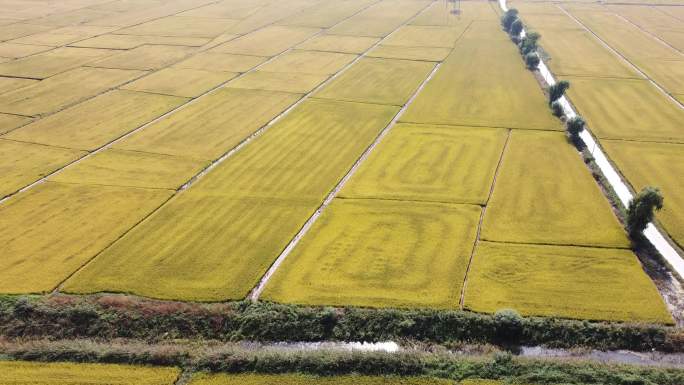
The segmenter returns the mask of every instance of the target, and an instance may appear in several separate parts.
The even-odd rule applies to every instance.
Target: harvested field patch
[[[475,128],[404,124],[397,124],[364,162],[340,193],[340,197],[359,198],[372,198],[461,203],[484,204],[487,199],[494,175],[508,131],[501,129]]]
[[[4,134],[30,122],[32,122],[30,118],[20,116],[5,114],[0,113],[0,135]]]
[[[304,94],[309,92],[328,78],[328,75],[323,75],[303,73],[268,72],[259,70],[246,74],[242,77],[231,82],[226,86],[232,88],[239,88],[254,89],[289,92]]]
[[[297,94],[268,91],[222,88],[190,105],[130,136],[113,146],[125,150],[152,152],[198,159],[211,160],[217,158],[297,101],[301,96]]]
[[[576,150],[568,143],[564,134],[554,132],[512,131],[493,193],[483,223],[481,239],[501,242],[578,245],[610,247],[629,247],[629,242],[624,231],[585,165],[578,161]]]
[[[152,36],[181,37],[208,38],[213,38],[223,33],[236,24],[236,20],[211,18],[183,16],[169,16],[116,31],[117,34]]]
[[[268,26],[220,45],[212,49],[211,52],[226,53],[261,56],[274,56],[303,41],[319,32],[320,29],[300,27],[278,26]]]
[[[49,179],[56,182],[131,187],[177,189],[209,163],[172,156],[146,153],[107,149],[88,158],[70,167]]]
[[[636,322],[672,323],[672,318],[665,306],[654,284],[644,272],[635,255],[630,250],[557,246],[519,245],[500,243],[481,242],[477,247],[470,271],[465,296],[465,307],[473,311],[491,313],[507,308],[516,310],[523,315],[528,315],[597,320]]]
[[[362,37],[338,35],[330,35],[326,34],[317,36],[297,46],[297,49],[330,52],[335,52],[355,54],[360,54],[367,50],[378,42],[379,38],[369,37]]]
[[[72,292],[123,291],[159,298],[212,301],[244,298],[291,239],[337,183],[398,110],[394,107],[354,103],[308,100],[236,154],[224,162],[186,191],[178,195],[165,206],[107,250],[91,264],[67,283],[66,290]]]
[[[385,41],[384,40],[383,45],[390,46],[421,47],[433,47],[452,48],[460,35],[465,31],[467,24],[463,23],[455,27],[429,26],[425,26],[407,25],[400,28]]]
[[[199,374],[194,377],[189,385],[448,385],[453,383],[447,380],[416,377],[399,377],[387,376],[383,377],[355,376],[339,376],[325,377],[301,375],[287,375],[289,374],[275,375],[239,374],[235,375],[223,374]]]
[[[402,117],[400,121],[421,123],[557,130],[561,129],[559,122],[550,112],[545,98],[533,76],[526,70],[517,50],[507,39],[498,40],[489,40],[485,43],[481,40],[463,38],[457,42],[455,48],[431,80],[417,97]],[[504,32],[498,31],[504,37]]]
[[[173,68],[181,68],[201,70],[212,71],[235,72],[245,72],[269,59],[265,57],[228,54],[209,52],[201,52],[174,65]]]
[[[364,58],[351,67],[320,91],[313,96],[319,98],[380,104],[403,105],[416,90],[434,67],[434,63],[390,59]]]
[[[113,69],[95,68],[79,68],[54,76],[37,83],[9,92],[0,95],[0,112],[11,113],[32,116],[56,111],[134,79],[143,75],[144,72]]]
[[[35,181],[66,164],[84,155],[84,152],[35,144],[18,142],[0,139],[0,198],[12,193]]]
[[[193,53],[196,49],[192,47],[178,46],[144,45],[139,47],[126,51],[92,63],[90,65],[96,67],[137,70],[155,70],[167,66],[184,58]]]
[[[150,367],[127,365],[74,363],[48,363],[13,361],[2,361],[0,365],[0,383],[15,385],[110,385],[114,384],[121,385],[173,385],[180,373],[180,369],[165,367]]]
[[[41,79],[45,78],[79,67],[83,65],[113,54],[116,51],[98,49],[84,48],[75,48],[65,47],[0,64],[0,76],[11,76]]]
[[[606,79],[598,79],[570,78],[571,86],[568,93],[573,103],[597,136],[603,139],[618,139],[653,140],[671,142],[684,142],[684,133],[681,124],[684,120],[684,111],[670,101],[656,88],[646,80]]]
[[[310,74],[329,75],[337,72],[356,58],[357,55],[329,52],[293,50],[264,65],[258,69],[261,70],[271,72],[306,73]]]
[[[626,177],[634,189],[638,191],[647,186],[656,186],[660,188],[665,198],[664,209],[657,214],[657,219],[664,225],[666,230],[679,245],[684,248],[684,195],[680,192],[684,191],[684,144],[649,143],[645,142],[617,141],[606,140],[601,143],[610,158],[615,162],[619,169]]]
[[[113,90],[13,131],[4,137],[11,139],[84,150],[93,150],[127,133],[184,103],[187,99],[175,97],[120,90]]]
[[[198,96],[222,84],[238,75],[237,73],[225,72],[213,72],[200,70],[173,68],[165,68],[126,85],[122,87],[124,89],[193,98]]]
[[[41,46],[35,45],[17,44],[9,42],[2,42],[0,45],[0,57],[15,58],[19,58],[35,54],[53,49],[52,47]]]
[[[380,307],[418,307],[448,309],[458,309],[460,292],[475,237],[481,210],[479,206],[376,200],[337,199],[330,205],[271,279],[262,298],[279,302],[315,305],[346,305]]]
[[[90,186],[45,182],[0,205],[0,241],[3,245],[3,258],[0,262],[0,293],[32,293],[49,292],[77,269],[164,201],[171,195],[169,191],[103,186]]]
[[[441,62],[448,56],[451,51],[449,48],[443,48],[429,47],[425,48],[421,47],[413,47],[391,46],[379,45],[379,46],[370,51],[367,55],[369,57],[412,60],[427,61]]]
[[[549,28],[541,28],[537,30],[543,35],[540,44],[550,57],[549,66],[553,73],[559,75],[574,75],[607,77],[640,78],[640,76],[619,58],[607,49],[588,32],[583,30],[573,30]]]
[[[359,157],[398,111],[397,107],[370,104],[308,99],[268,130],[267,135],[263,135],[212,172],[210,176],[199,181],[193,188],[204,192],[232,196],[267,196],[271,197],[313,199],[320,202],[348,171]]]
[[[103,48],[114,49],[133,49],[148,44],[175,46],[183,46],[198,47],[207,43],[211,40],[207,38],[177,37],[159,36],[114,35],[116,34],[108,34],[72,43],[71,46],[78,47]]]

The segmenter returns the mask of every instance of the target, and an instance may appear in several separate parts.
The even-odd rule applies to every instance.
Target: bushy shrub
[[[630,235],[634,239],[638,239],[642,236],[641,233],[654,218],[655,211],[659,211],[663,207],[664,199],[660,191],[657,187],[648,186],[642,189],[629,203],[627,211],[627,229]]]
[[[523,24],[521,20],[520,19],[516,19],[511,25],[509,32],[510,36],[516,37],[520,37],[519,36],[523,29]]]
[[[566,123],[566,130],[570,138],[574,141],[579,141],[579,135],[585,126],[585,122],[583,118],[579,116],[576,116],[569,119]]]
[[[503,29],[507,32],[509,32],[512,25],[514,21],[518,20],[518,10],[514,8],[510,8],[512,9],[507,10],[503,16],[502,15],[501,22]]]
[[[533,52],[537,51],[537,44],[542,35],[536,32],[531,32],[526,34],[526,36],[522,38],[519,46],[522,55],[526,55]]]
[[[564,94],[566,90],[570,87],[570,82],[563,80],[555,84],[550,86],[548,89],[549,97],[549,103],[551,104],[561,98]]]
[[[540,62],[540,58],[536,52],[530,52],[525,55],[525,59],[526,65],[528,69],[533,70],[537,69],[538,66]]]
[[[551,103],[551,107],[553,115],[560,118],[561,117],[564,115],[564,111],[562,106],[560,102],[556,101],[555,101]]]

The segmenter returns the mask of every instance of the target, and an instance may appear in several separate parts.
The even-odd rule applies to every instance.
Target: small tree
[[[507,10],[501,19],[501,23],[505,31],[509,32],[512,25],[514,21],[518,19],[518,10],[514,8],[510,8],[512,9]]]
[[[563,108],[560,102],[556,101],[555,101],[551,103],[551,107],[553,115],[560,118],[563,116],[564,112]]]
[[[518,37],[522,31],[523,29],[523,25],[520,19],[516,19],[511,25],[509,32],[510,36],[514,37]]]
[[[567,132],[571,139],[575,140],[579,140],[579,135],[584,128],[585,122],[583,118],[579,116],[575,116],[567,121],[566,128]]]
[[[641,237],[641,233],[654,218],[654,212],[662,209],[663,205],[664,199],[659,189],[656,187],[647,186],[630,201],[627,211],[627,229],[630,235],[633,239],[637,239]]]
[[[530,52],[525,55],[525,62],[529,70],[536,70],[540,62],[540,58],[536,52]]]
[[[520,44],[520,50],[522,55],[526,55],[537,50],[537,44],[542,35],[536,32],[532,32],[527,34],[522,40]]]
[[[550,104],[561,98],[565,92],[570,86],[569,82],[564,80],[552,85],[548,88],[549,96],[549,102]]]

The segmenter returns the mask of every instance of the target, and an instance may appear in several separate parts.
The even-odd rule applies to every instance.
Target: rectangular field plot
[[[0,262],[0,293],[38,293],[50,291],[104,248],[171,196],[169,191],[116,187],[75,185],[45,182],[0,205],[0,241],[3,245],[3,258]]]
[[[412,60],[429,61],[441,62],[448,56],[451,51],[451,48],[429,47],[412,47],[379,45],[379,46],[370,51],[367,55],[369,57]]]
[[[115,385],[173,385],[180,374],[180,370],[175,368],[161,367],[150,367],[127,365],[74,363],[48,363],[13,361],[0,362],[0,383],[15,385]]]
[[[0,76],[10,76],[43,79],[97,60],[115,53],[117,51],[86,48],[74,48],[66,47],[0,64]]]
[[[349,101],[395,105],[399,106],[405,104],[434,67],[434,63],[390,59],[364,58],[358,62],[316,94],[313,97],[320,98]]]
[[[406,21],[404,18],[375,18],[358,15],[350,19],[344,21],[329,29],[329,33],[337,35],[345,35],[357,37],[362,37],[381,38],[386,36],[399,27]]]
[[[259,56],[239,55],[210,52],[201,52],[174,65],[173,68],[181,68],[201,70],[211,71],[234,72],[246,72],[267,60],[268,58]]]
[[[326,28],[331,27],[344,19],[349,17],[375,2],[372,0],[352,0],[340,2],[335,1],[331,2],[324,1],[311,7],[309,7],[295,15],[288,17],[278,22],[278,24],[285,25],[309,27]]]
[[[24,143],[0,139],[0,198],[12,193],[37,180],[55,170],[86,154],[84,152],[35,144],[29,143]]]
[[[257,89],[262,90],[279,91],[303,94],[307,93],[326,80],[330,76],[324,75],[301,73],[269,72],[259,70],[246,74],[240,78],[228,83],[226,87],[234,88]]]
[[[501,40],[461,39],[435,75],[413,102],[401,119],[406,122],[459,125],[556,130],[562,129],[559,122],[550,112],[545,98],[534,78],[525,68],[514,45],[507,40],[503,31],[497,31],[505,37]]]
[[[38,82],[39,80],[8,77],[4,77],[0,76],[0,94],[30,85]]]
[[[262,298],[279,302],[315,305],[347,305],[381,307],[418,307],[448,309],[458,308],[461,287],[475,239],[481,208],[477,206],[377,200],[336,199],[328,208],[271,279]]]
[[[213,38],[228,30],[232,26],[236,24],[236,20],[224,19],[181,16],[170,16],[163,18],[151,21],[131,27],[116,31],[117,34],[152,36],[188,37],[203,38]]]
[[[543,35],[540,44],[551,59],[547,61],[552,72],[557,75],[573,75],[607,77],[638,78],[641,77],[618,57],[604,47],[589,32],[582,30],[573,30],[549,28],[541,28],[536,30]]]
[[[49,179],[57,182],[87,184],[170,189],[175,190],[209,163],[203,162],[173,156],[108,149],[70,167]]]
[[[152,70],[162,68],[180,60],[192,54],[197,49],[193,47],[176,46],[144,45],[137,48],[122,52],[90,64],[95,67],[138,70]]]
[[[585,165],[580,161],[576,152],[562,133],[525,131],[513,131],[511,135],[484,220],[481,236],[483,240],[518,243],[561,244],[612,247],[629,247],[629,242],[622,227],[613,213],[607,200],[602,194]]]
[[[238,75],[237,73],[225,72],[212,72],[199,70],[171,68],[167,68],[151,74],[136,81],[128,84],[121,88],[124,89],[193,98],[198,96],[216,87]]]
[[[114,34],[106,34],[77,42],[69,45],[75,47],[106,48],[113,49],[133,49],[148,44],[176,46],[180,46],[199,47],[211,41],[207,38],[177,37],[159,36],[116,35]]]
[[[91,264],[67,283],[65,290],[72,292],[124,291],[158,298],[213,301],[244,298],[287,244],[379,132],[398,110],[387,106],[310,100],[304,103],[251,143],[219,166],[185,192],[178,195],[165,206],[107,250]]]
[[[318,33],[320,29],[300,27],[276,26],[269,26],[254,32],[250,33],[211,49],[211,52],[228,53],[259,56],[274,56]]]
[[[329,35],[320,35],[308,40],[297,46],[298,49],[328,52],[338,52],[343,53],[358,54],[362,53],[370,48],[380,40],[378,38],[370,37],[362,37],[339,35]]]
[[[0,112],[19,114],[29,116],[33,116],[56,111],[78,102],[86,98],[91,97],[141,76],[144,72],[114,69],[94,68],[78,68],[41,81],[37,83],[9,92],[0,95]]]
[[[260,67],[259,70],[274,72],[305,73],[311,74],[328,75],[338,72],[342,68],[356,58],[356,55],[331,52],[308,51],[300,50],[293,50]]]
[[[404,26],[399,29],[393,34],[387,40],[383,41],[383,45],[394,46],[419,47],[433,47],[452,48],[456,41],[465,30],[468,24],[462,23],[455,27],[427,26],[420,26],[410,25]]]
[[[31,122],[31,119],[27,117],[5,114],[0,113],[0,135],[1,135]]]
[[[113,146],[120,149],[182,156],[195,159],[214,160],[233,147],[299,99],[300,95],[280,92],[226,88],[222,88],[179,111],[137,132]]]
[[[2,42],[0,45],[0,57],[11,58],[19,58],[35,54],[53,49],[52,47],[43,46],[35,45],[17,44],[9,42]]]
[[[119,241],[106,250],[95,260],[66,283],[63,290],[72,293],[90,293],[102,291],[126,292],[156,298],[201,301],[216,301],[245,298],[284,247],[321,202],[312,201],[254,198],[235,199],[216,195],[207,195],[192,189],[179,195]]]
[[[620,139],[643,140],[674,142],[684,142],[684,131],[681,126],[684,119],[684,111],[671,101],[646,80],[606,79],[594,79],[570,78],[571,86],[568,93],[573,103],[597,136],[606,139]]]
[[[610,158],[615,162],[619,169],[626,177],[634,189],[638,191],[647,186],[656,186],[660,188],[665,198],[664,208],[655,217],[664,225],[666,230],[679,246],[684,248],[684,196],[682,192],[684,188],[684,144],[651,143],[623,141],[610,141],[606,140],[601,143]]]
[[[129,91],[115,90],[99,96],[15,130],[3,137],[10,139],[84,150],[93,150],[125,134],[165,113],[187,101],[187,99],[169,96],[157,95]]]
[[[499,129],[397,124],[364,162],[340,193],[340,197],[359,198],[379,198],[405,200],[484,204],[487,199],[494,175],[507,135],[507,130]]]
[[[242,151],[236,153],[232,159],[213,171],[210,176],[199,181],[193,188],[204,192],[232,196],[266,196],[270,197],[314,199],[320,202],[341,179],[397,112],[398,107],[368,104],[310,99],[300,105]]]
[[[465,307],[472,311],[493,313],[501,309],[515,309],[523,315],[599,320],[634,322],[672,323],[672,318],[665,306],[654,284],[642,269],[635,255],[630,250],[557,246],[519,245],[500,243],[481,242],[477,247],[470,270],[465,295]]]
[[[321,376],[293,375],[289,374],[275,375],[239,374],[234,375],[224,374],[198,374],[191,380],[190,385],[452,385],[451,381],[447,380],[406,376],[398,377],[386,376],[382,377],[358,376],[354,375],[325,377]]]

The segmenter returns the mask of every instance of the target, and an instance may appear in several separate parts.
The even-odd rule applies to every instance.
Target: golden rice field
[[[531,315],[615,321],[672,322],[659,294],[632,251],[624,230],[575,149],[564,138],[562,122],[552,115],[541,87],[501,28],[495,2],[461,1],[458,16],[445,0],[173,0],[72,0],[65,2],[0,0],[0,294],[92,293],[111,292],[168,300],[217,302],[244,299],[253,292],[265,301],[309,305],[457,309],[464,294],[466,310],[491,313],[506,307]],[[657,218],[680,243],[679,176],[682,111],[647,81],[553,3],[523,3],[532,28],[543,33],[552,71],[571,80],[570,97],[633,187],[658,183],[666,194],[666,208]],[[679,96],[680,58],[667,45],[640,50],[629,43],[645,44],[641,28],[677,45],[677,25],[666,12],[643,15],[626,5],[611,6],[601,15],[579,4],[563,5],[665,88]],[[29,370],[70,383],[173,384],[178,370],[111,369],[112,378],[97,379],[98,367],[5,363],[0,376]],[[421,378],[198,375],[190,384],[442,384],[447,382]],[[275,273],[259,284],[272,266]]]
[[[0,361],[0,383],[7,385],[173,385],[180,374],[180,370],[175,368],[134,366],[126,365],[101,364],[65,363],[45,363],[14,361]]]

